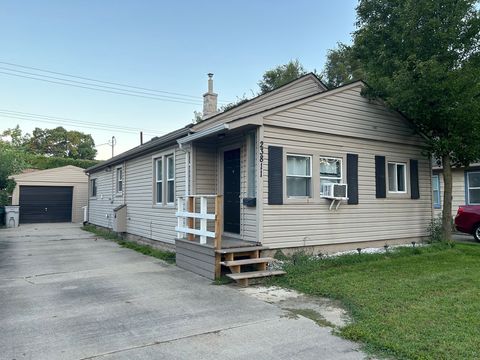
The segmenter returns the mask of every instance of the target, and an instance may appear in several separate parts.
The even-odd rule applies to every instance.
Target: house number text
[[[263,168],[264,150],[263,141],[260,141],[259,144],[259,157],[260,167],[259,176],[262,177],[263,175]]]

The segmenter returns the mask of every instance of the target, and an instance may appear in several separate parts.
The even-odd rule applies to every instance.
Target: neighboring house
[[[475,163],[468,167],[462,167],[452,168],[452,215],[455,216],[460,205],[480,205],[480,163]],[[432,183],[434,216],[441,216],[443,208],[444,194],[444,188],[443,170],[441,166],[433,165]]]
[[[20,205],[20,224],[30,223],[61,222],[74,222],[79,223],[83,221],[83,207],[87,206],[88,188],[88,177],[84,174],[84,169],[69,165],[61,167],[24,173],[10,176],[10,178],[15,180],[16,186],[12,195],[12,205]]]
[[[432,217],[431,169],[429,160],[422,155],[423,139],[414,133],[408,121],[399,114],[389,110],[380,102],[369,101],[360,94],[365,84],[361,80],[329,91],[312,73],[270,92],[259,96],[224,113],[216,113],[216,95],[210,78],[208,91],[204,96],[204,120],[146,143],[87,170],[90,178],[89,223],[112,228],[117,220],[114,209],[126,204],[125,229],[127,233],[177,246],[177,265],[211,278],[219,276],[221,261],[237,274],[244,263],[260,263],[259,253],[270,254],[276,250],[324,252],[423,240]],[[239,261],[245,257],[256,258]]]

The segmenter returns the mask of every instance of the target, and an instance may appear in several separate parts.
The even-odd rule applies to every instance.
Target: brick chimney
[[[213,90],[213,73],[208,73],[208,91],[203,95],[204,99],[203,104],[203,119],[206,119],[214,115],[218,112],[217,107],[217,100],[218,94],[214,93]]]

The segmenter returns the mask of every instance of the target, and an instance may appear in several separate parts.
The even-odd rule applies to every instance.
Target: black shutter
[[[283,205],[283,147],[269,146],[268,149],[268,205]]]
[[[348,197],[348,204],[355,205],[359,203],[358,198],[358,154],[347,154],[347,175]]]
[[[386,189],[385,166],[385,157],[383,156],[375,156],[375,170],[376,192],[376,198],[386,198]]]
[[[410,177],[411,195],[411,199],[419,199],[420,197],[419,188],[418,167],[418,160],[410,159]]]

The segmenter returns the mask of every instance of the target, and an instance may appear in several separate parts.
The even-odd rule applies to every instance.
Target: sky
[[[202,96],[207,90],[207,73],[214,72],[214,91],[219,94],[219,106],[244,96],[251,97],[258,92],[258,83],[265,71],[297,58],[308,71],[322,71],[328,49],[336,48],[337,42],[349,43],[354,29],[356,0],[308,0],[286,1],[282,0],[202,1],[88,0],[10,1],[0,0],[0,131],[19,125],[24,132],[31,132],[35,127],[50,128],[58,126],[91,134],[97,145],[98,159],[109,159],[112,148],[107,144],[113,135],[116,139],[115,155],[139,145],[139,131],[144,131],[144,142],[191,123],[195,111],[202,111]],[[153,94],[155,99],[87,89],[93,81],[38,71],[31,68],[154,90],[128,89],[138,95]],[[125,93],[126,88],[111,84],[93,82],[104,90]],[[53,78],[77,81],[77,87],[58,84],[66,81]]]

